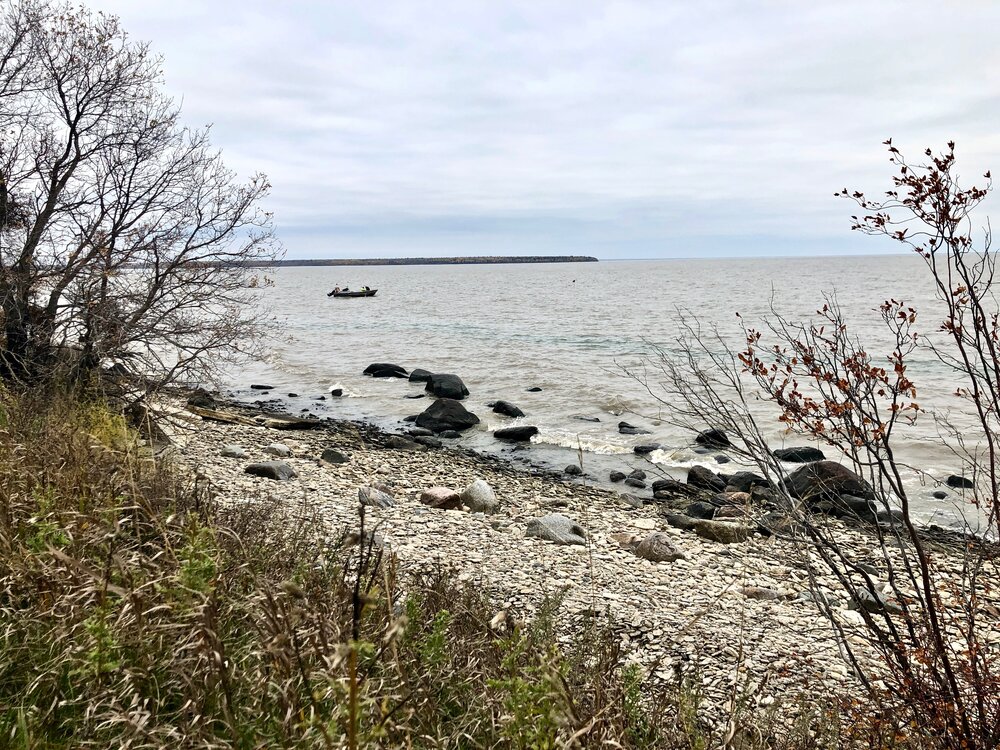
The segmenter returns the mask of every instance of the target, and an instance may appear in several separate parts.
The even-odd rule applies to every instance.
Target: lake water
[[[887,297],[912,301],[921,311],[934,309],[927,273],[918,257],[894,256],[870,257],[636,261],[565,264],[430,266],[298,267],[267,271],[275,284],[261,290],[261,298],[277,317],[267,357],[229,374],[229,393],[247,401],[262,397],[248,388],[251,383],[271,383],[290,411],[308,410],[320,416],[369,420],[387,428],[402,429],[401,417],[421,411],[430,401],[404,398],[422,392],[423,384],[362,376],[363,368],[375,361],[460,375],[472,393],[464,404],[483,421],[460,439],[460,444],[558,468],[577,461],[577,448],[583,448],[586,472],[600,480],[612,469],[650,468],[650,461],[631,452],[635,444],[656,442],[665,446],[649,458],[659,469],[681,479],[695,462],[720,470],[713,457],[692,451],[692,434],[663,421],[664,407],[643,386],[622,374],[622,366],[642,362],[656,344],[670,346],[677,334],[678,309],[686,310],[703,325],[716,325],[737,346],[741,341],[737,312],[751,325],[766,316],[771,302],[791,320],[807,320],[822,304],[823,292],[834,291],[856,332],[865,340],[887,340],[875,309]],[[903,459],[934,477],[963,472],[959,459],[930,439],[938,430],[928,414],[907,432],[900,446]],[[953,396],[953,376],[924,351],[910,368],[924,407],[940,414],[963,407]],[[940,502],[930,496],[935,487],[912,472],[911,488],[922,515],[945,523],[954,515],[957,495]],[[515,451],[491,438],[494,428],[522,423],[536,425],[541,431],[528,451]],[[361,299],[330,299],[325,294],[336,285],[378,288],[377,297]],[[768,418],[768,434],[775,446],[809,444]],[[485,404],[498,398],[512,401],[527,414],[516,421],[493,413]],[[650,435],[624,436],[616,430],[621,418],[651,431]],[[345,388],[345,399],[314,400],[336,385]],[[923,322],[930,329],[936,316],[928,314]],[[579,417],[597,417],[601,422],[583,422]]]

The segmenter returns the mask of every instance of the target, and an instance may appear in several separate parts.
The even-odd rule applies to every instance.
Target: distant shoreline
[[[381,258],[363,259],[317,259],[283,260],[252,264],[252,267],[334,266],[429,265],[496,264],[566,263],[589,262],[599,262],[598,258],[590,256],[470,256],[466,257],[440,257]]]

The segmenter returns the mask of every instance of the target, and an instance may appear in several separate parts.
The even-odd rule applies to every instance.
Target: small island
[[[476,256],[454,257],[416,257],[394,258],[344,259],[299,259],[270,261],[254,265],[270,267],[314,266],[374,266],[397,265],[447,265],[470,264],[509,264],[598,262],[597,257],[587,256]]]

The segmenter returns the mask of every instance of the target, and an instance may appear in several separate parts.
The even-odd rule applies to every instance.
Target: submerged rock
[[[440,398],[452,399],[457,401],[463,399],[469,395],[469,391],[459,376],[452,374],[432,374],[426,382],[425,390]]]
[[[609,477],[610,481],[615,482],[621,482],[625,480],[627,475],[623,472],[615,470],[615,471],[610,472]]]
[[[718,428],[710,428],[701,432],[696,436],[695,441],[697,444],[711,448],[724,448],[733,447],[724,431]]]
[[[586,545],[586,533],[581,526],[562,514],[548,514],[548,515],[532,519],[528,522],[525,536],[538,538],[564,545]]]
[[[620,434],[631,435],[651,434],[650,431],[630,424],[623,421],[618,423],[618,429]]]
[[[497,430],[493,433],[494,437],[500,440],[511,442],[528,442],[533,436],[538,434],[539,430],[534,426],[517,426],[513,427],[503,428]]]
[[[363,372],[363,374],[376,378],[394,377],[399,378],[407,378],[408,376],[406,369],[396,364],[388,363],[371,363]]]
[[[451,399],[439,398],[415,419],[417,426],[428,428],[436,433],[448,430],[460,432],[480,423],[479,417],[470,412],[458,401]]]
[[[500,400],[493,403],[492,407],[492,411],[502,415],[516,418],[525,416],[524,412],[515,405],[510,402],[504,400]]]
[[[582,469],[579,465],[575,464],[570,464],[565,467],[564,472],[565,474],[573,476],[579,476],[584,473]]]
[[[646,455],[660,449],[661,445],[658,443],[651,443],[649,444],[645,444],[634,446],[633,451],[635,454],[642,455]]]
[[[963,476],[957,475],[951,475],[946,478],[946,483],[949,487],[961,489],[971,489],[975,487],[975,485],[973,481]]]
[[[431,372],[420,368],[416,368],[412,371],[411,371],[408,378],[410,382],[428,382],[433,375]]]
[[[821,450],[813,447],[792,447],[774,450],[772,455],[779,460],[792,463],[806,463],[825,460],[825,455]]]

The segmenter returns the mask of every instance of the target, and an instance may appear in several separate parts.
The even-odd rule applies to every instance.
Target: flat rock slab
[[[532,519],[528,522],[525,536],[538,538],[564,545],[586,545],[586,533],[581,526],[562,514],[548,514],[548,515]]]
[[[443,487],[431,487],[421,493],[419,500],[423,505],[442,510],[459,510],[462,506],[462,501],[460,495],[453,490]]]
[[[287,463],[280,461],[270,461],[249,464],[245,469],[245,473],[274,480],[289,480],[297,477],[295,470]]]

